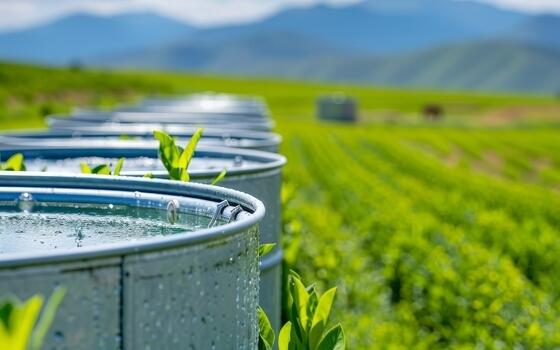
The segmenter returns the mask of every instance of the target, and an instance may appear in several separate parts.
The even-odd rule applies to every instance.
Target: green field
[[[122,101],[132,101],[148,94],[170,94],[209,90],[265,96],[284,139],[282,151],[289,158],[283,195],[286,262],[302,273],[305,281],[318,281],[321,289],[337,284],[339,291],[334,317],[343,322],[349,341],[349,349],[423,349],[446,348],[533,349],[560,348],[560,102],[552,97],[397,90],[265,80],[228,79],[204,76],[72,71],[0,64],[0,127],[40,127],[45,114],[68,111],[72,105],[99,105],[108,107]],[[359,99],[362,121],[357,125],[320,124],[313,117],[314,99],[321,93],[343,90]],[[447,119],[438,123],[423,122],[419,112],[426,103],[438,103],[446,109]]]

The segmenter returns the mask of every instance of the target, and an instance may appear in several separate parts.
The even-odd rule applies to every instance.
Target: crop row
[[[393,132],[331,126],[317,126],[311,130],[286,123],[284,133],[290,136],[283,148],[290,160],[287,173],[285,228],[293,263],[309,278],[340,286],[340,298],[336,310],[347,327],[350,346],[358,348],[471,348],[476,345],[493,348],[552,348],[560,344],[558,333],[560,285],[556,278],[560,272],[558,234],[560,230],[560,197],[545,187],[488,175],[461,167],[450,167],[411,144],[411,135],[418,137],[423,133]],[[473,131],[473,147],[497,148],[497,152],[504,152],[512,137],[490,139]],[[529,142],[526,150],[519,144],[516,156],[530,157],[535,147]],[[424,140],[439,139],[439,130],[423,131]],[[543,153],[549,142],[535,135],[535,143]],[[466,148],[469,144],[457,133],[452,140]]]
[[[416,134],[407,136],[415,145],[434,155],[449,165],[462,167],[515,181],[529,182],[549,187],[556,190],[560,189],[560,145],[556,140],[557,136],[554,130],[518,131],[480,131],[462,132],[456,131],[439,132],[436,138],[432,132],[417,132]]]

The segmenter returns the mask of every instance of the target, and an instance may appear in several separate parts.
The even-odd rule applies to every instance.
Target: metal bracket
[[[226,207],[230,206],[229,202],[226,200],[224,200],[216,205],[216,210],[211,220],[208,225],[208,229],[209,228],[215,225],[217,221],[219,216],[221,215],[223,211]]]
[[[238,205],[232,209],[228,223],[229,223],[235,220],[238,214],[243,211],[243,209],[242,207]]]

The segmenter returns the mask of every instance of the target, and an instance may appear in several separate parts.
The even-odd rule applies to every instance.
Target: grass
[[[142,96],[153,94],[175,94],[214,90],[242,94],[257,94],[266,98],[277,120],[281,124],[285,121],[313,121],[314,101],[318,95],[331,92],[344,92],[358,98],[365,121],[388,114],[396,118],[397,122],[413,120],[424,105],[430,103],[439,103],[445,108],[452,120],[464,117],[499,111],[505,106],[557,108],[557,101],[552,97],[532,96],[509,94],[491,94],[403,90],[339,85],[258,79],[236,79],[211,76],[167,74],[151,72],[124,72],[84,71],[72,69],[56,69],[6,63],[0,63],[0,124],[3,128],[44,127],[43,116],[53,113],[67,113],[72,106],[98,106],[107,108],[119,103],[132,102]]]
[[[282,151],[290,159],[285,172],[284,205],[284,233],[287,264],[295,267],[306,281],[318,281],[320,289],[338,284],[339,289],[333,317],[344,324],[350,349],[469,348],[554,348],[560,346],[560,283],[557,278],[560,273],[560,167],[559,102],[552,97],[458,92],[414,91],[297,82],[135,72],[118,73],[64,70],[7,64],[0,65],[0,128],[43,127],[43,115],[53,112],[65,112],[75,105],[109,106],[150,94],[169,94],[212,90],[266,97],[284,140]],[[317,122],[314,117],[314,101],[317,95],[340,90],[358,98],[362,117],[359,125],[342,125]],[[429,102],[443,105],[448,116],[442,123],[425,123],[418,112]]]

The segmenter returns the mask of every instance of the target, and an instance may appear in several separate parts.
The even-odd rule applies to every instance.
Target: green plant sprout
[[[202,135],[203,130],[199,127],[193,135],[184,149],[176,145],[175,139],[168,134],[162,131],[154,130],[154,136],[159,142],[159,156],[171,179],[186,182],[190,181],[190,176],[187,170],[191,160],[193,158],[196,146]]]
[[[190,177],[188,170],[189,165],[193,157],[198,143],[202,137],[203,129],[198,127],[184,149],[176,145],[175,139],[164,131],[156,130],[154,132],[154,138],[159,141],[159,158],[167,171],[170,179],[185,182],[190,182]],[[222,181],[228,172],[224,169],[210,184],[215,185]],[[147,173],[145,177],[151,177]]]
[[[24,163],[24,157],[22,153],[17,153],[13,155],[4,163],[0,163],[0,170],[5,171],[25,171],[26,167]]]
[[[259,247],[258,254],[259,258],[267,255],[273,250],[276,245],[275,243],[269,243],[267,244],[261,244]]]
[[[257,308],[258,327],[259,331],[259,335],[258,350],[273,350],[273,345],[275,341],[275,334],[273,330],[270,322],[264,310],[259,306]]]
[[[65,287],[57,287],[43,309],[44,299],[42,295],[36,295],[23,302],[15,298],[9,298],[0,303],[0,349],[19,350],[39,350],[42,346],[45,337],[54,319],[57,310],[66,292]]]
[[[216,185],[222,181],[225,177],[227,174],[227,170],[225,169],[223,169],[217,177],[212,181],[211,185]]]
[[[124,158],[120,158],[115,165],[114,170],[111,169],[109,164],[102,164],[92,168],[86,163],[80,163],[81,172],[84,174],[108,175],[120,176],[121,171],[125,160]]]
[[[278,338],[278,350],[345,350],[345,336],[342,326],[338,324],[327,330],[326,327],[336,293],[336,288],[332,288],[320,296],[313,285],[307,287],[302,283],[299,275],[295,271],[290,271],[289,284],[289,291],[292,301],[290,319],[280,330]],[[259,332],[259,350],[272,350],[275,339],[275,334],[266,315],[260,307],[258,311]]]

